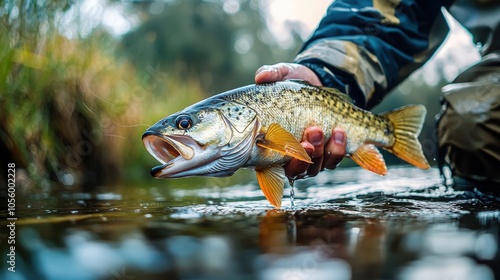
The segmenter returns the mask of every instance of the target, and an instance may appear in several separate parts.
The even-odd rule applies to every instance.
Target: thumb
[[[256,84],[273,82],[280,81],[290,79],[299,79],[304,80],[314,85],[318,86],[322,86],[321,82],[317,76],[312,70],[305,66],[299,64],[291,63],[280,63],[272,65],[265,65],[259,68],[256,72],[255,76],[255,80]]]

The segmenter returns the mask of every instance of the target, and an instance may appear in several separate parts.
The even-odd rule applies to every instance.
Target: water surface
[[[315,178],[295,182],[295,207],[291,206],[288,196],[284,198],[283,209],[273,209],[264,198],[255,181],[242,180],[241,184],[228,187],[219,187],[212,181],[209,185],[188,189],[142,186],[124,187],[112,192],[98,193],[64,193],[48,196],[34,196],[17,204],[17,222],[16,273],[7,272],[7,263],[2,261],[0,279],[267,279],[500,279],[499,227],[500,215],[500,203],[497,199],[474,192],[455,191],[441,185],[437,170],[423,171],[407,167],[392,167],[388,176],[381,177],[357,168],[324,172]],[[3,257],[7,254],[4,235],[1,244]]]

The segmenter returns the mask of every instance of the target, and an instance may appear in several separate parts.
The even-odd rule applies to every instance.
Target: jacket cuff
[[[381,65],[376,56],[363,47],[357,45],[349,41],[333,39],[323,39],[312,44],[295,58],[295,62],[306,66],[312,69],[318,76],[324,85],[330,87],[335,87],[342,91],[346,91],[347,84],[348,94],[357,102],[357,106],[363,107],[371,106],[377,103],[382,99],[378,96],[374,96],[375,93],[382,92],[387,88],[387,80]]]

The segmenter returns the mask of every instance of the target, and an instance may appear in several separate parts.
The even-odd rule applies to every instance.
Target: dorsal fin
[[[344,93],[343,93],[339,90],[335,88],[324,87],[320,87],[320,89],[325,91],[337,97],[342,100],[346,101],[350,103],[353,103],[353,101],[351,97]]]
[[[350,96],[349,96],[345,93],[342,92],[336,88],[325,87],[321,86],[315,86],[309,83],[308,81],[296,79],[289,79],[288,81],[292,82],[297,83],[311,87],[319,88],[319,89],[327,92],[337,97],[342,100],[349,101],[347,102],[353,103],[353,101]]]
[[[301,84],[309,86],[313,86],[312,84],[305,80],[295,79],[289,79],[288,81]]]

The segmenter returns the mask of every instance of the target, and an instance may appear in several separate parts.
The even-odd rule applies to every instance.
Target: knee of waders
[[[440,166],[448,166],[454,179],[453,184],[456,189],[470,189],[477,188],[482,191],[500,193],[500,54],[496,54],[495,58],[488,61],[485,59],[462,74],[451,84],[443,87],[443,106],[437,122],[437,136],[439,148]]]

